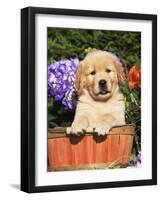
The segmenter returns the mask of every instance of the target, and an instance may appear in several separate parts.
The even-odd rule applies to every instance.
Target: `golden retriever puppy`
[[[124,79],[124,70],[122,65],[118,57],[111,53],[103,51],[98,50],[93,52],[88,53],[83,61],[81,61],[76,75],[76,87],[79,97],[75,115],[74,120],[72,124],[72,133],[78,135],[85,132],[89,128],[98,133],[98,135],[103,135],[107,134],[112,127],[117,125],[121,125],[125,124],[125,107],[123,97],[119,89],[119,85],[121,84]]]

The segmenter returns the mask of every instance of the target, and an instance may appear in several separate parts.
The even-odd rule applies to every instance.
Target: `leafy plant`
[[[140,67],[136,66],[134,66],[130,68],[130,69],[127,76],[127,79],[124,84],[121,88],[121,90],[124,95],[125,103],[125,115],[126,123],[128,124],[132,124],[135,128],[135,132],[133,149],[131,157],[131,164],[136,163],[136,158],[139,153],[141,150],[141,72]]]

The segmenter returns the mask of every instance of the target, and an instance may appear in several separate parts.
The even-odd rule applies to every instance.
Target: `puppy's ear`
[[[125,82],[126,78],[125,66],[122,60],[115,54],[111,52],[107,52],[110,57],[111,55],[112,60],[113,59],[117,73],[118,80],[118,84],[121,85]]]
[[[125,82],[126,76],[125,77],[125,72],[124,68],[119,67],[121,66],[116,66],[117,72],[118,81],[119,85],[121,85]]]
[[[116,68],[117,72],[118,81],[119,85],[122,85],[125,81],[126,78],[125,67],[124,63],[118,58],[116,59],[118,59],[115,63]]]
[[[82,60],[79,64],[76,74],[75,83],[77,94],[80,95],[83,93],[83,89],[85,86],[85,78],[84,71],[83,62]]]

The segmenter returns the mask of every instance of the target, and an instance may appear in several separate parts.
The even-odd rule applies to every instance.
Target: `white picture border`
[[[40,14],[36,14],[35,25],[35,56],[36,83],[35,88],[36,93],[35,102],[35,118],[36,125],[35,142],[35,171],[36,181],[35,179],[36,186],[44,186],[55,185],[70,184],[85,183],[122,181],[137,180],[144,180],[152,178],[152,21],[119,19],[87,17],[77,17],[57,15]],[[47,27],[58,27],[92,29],[104,30],[135,31],[141,32],[141,68],[142,72],[141,93],[141,142],[142,165],[141,168],[127,168],[119,169],[97,170],[63,171],[65,172],[47,172]]]

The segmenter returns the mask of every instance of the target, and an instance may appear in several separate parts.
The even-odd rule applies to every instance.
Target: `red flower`
[[[129,78],[129,88],[132,89],[136,87],[142,88],[141,87],[141,68],[137,66],[136,67],[135,65],[131,67],[128,74]]]

